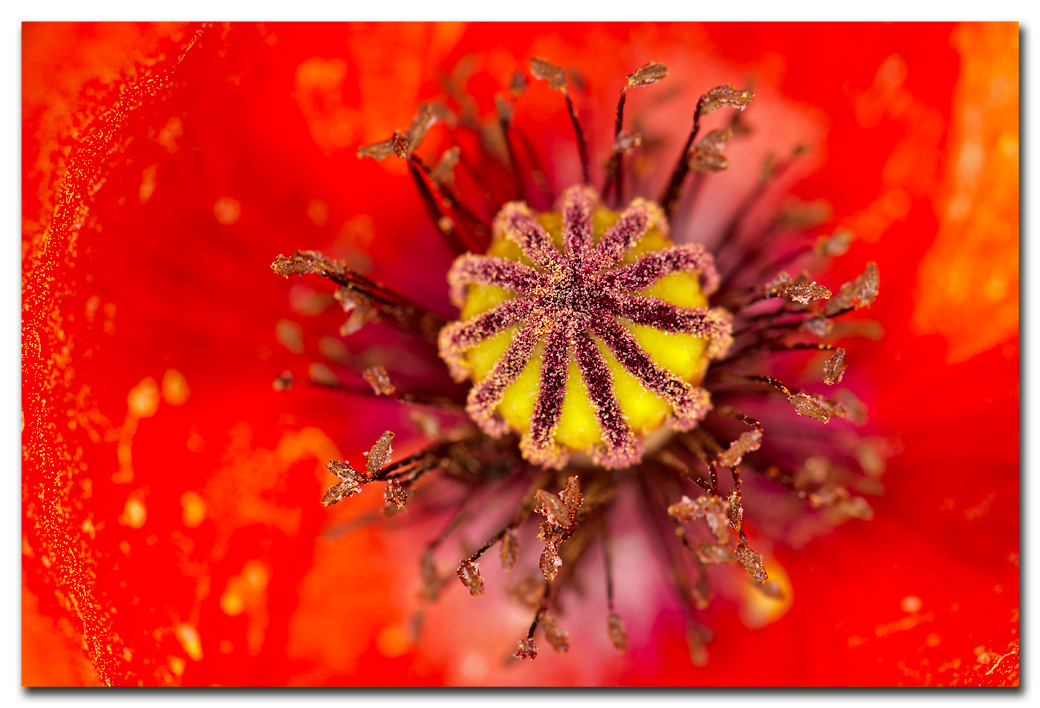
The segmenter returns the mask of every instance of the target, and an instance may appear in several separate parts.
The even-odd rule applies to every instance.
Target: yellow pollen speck
[[[184,525],[190,528],[196,528],[205,520],[207,511],[205,501],[196,493],[190,490],[184,492],[181,497],[182,513],[182,521]]]
[[[190,391],[186,379],[178,370],[170,368],[164,374],[161,385],[162,395],[164,400],[171,405],[176,406],[182,405],[189,399]]]
[[[192,433],[188,438],[186,442],[186,446],[189,451],[195,453],[202,452],[205,446],[203,437],[197,433]]]
[[[269,580],[269,572],[265,564],[259,561],[252,560],[247,562],[243,568],[242,575],[249,587],[255,591],[263,590],[266,587]]]
[[[145,168],[142,173],[142,182],[139,189],[139,200],[141,204],[146,204],[154,192],[156,185],[156,174],[158,165],[154,164]]]
[[[184,650],[193,661],[200,661],[203,657],[201,642],[197,630],[191,624],[185,623],[181,623],[176,626],[175,633],[180,644]]]
[[[147,514],[145,506],[142,500],[135,495],[131,495],[127,500],[125,504],[123,513],[118,519],[119,523],[134,529],[138,529],[142,527],[146,520]]]
[[[314,225],[320,227],[325,225],[329,216],[329,209],[327,204],[323,201],[317,199],[309,201],[307,209],[307,215]]]
[[[241,213],[241,204],[233,198],[225,196],[218,199],[213,208],[213,212],[216,219],[221,225],[231,225],[235,223],[239,220]]]
[[[903,598],[900,603],[900,607],[904,612],[911,613],[919,612],[923,605],[923,603],[920,597],[913,595],[908,595]]]
[[[146,377],[130,390],[127,400],[130,415],[139,418],[145,418],[153,416],[156,412],[160,401],[158,384],[153,377]]]
[[[232,587],[229,581],[229,586],[221,596],[219,601],[222,611],[229,616],[236,616],[240,614],[244,611],[245,607],[244,599],[237,589]]]
[[[225,639],[221,640],[218,648],[222,654],[227,654],[231,653],[235,649],[233,644],[230,640]]]
[[[220,598],[220,606],[223,612],[230,616],[236,616],[247,610],[252,611],[263,606],[265,591],[270,579],[270,570],[266,564],[258,560],[250,560],[245,563],[240,574],[235,575],[228,578],[227,585]]]
[[[389,658],[393,658],[401,656],[407,652],[411,647],[412,643],[408,637],[408,633],[406,629],[398,623],[385,628],[377,635],[376,642],[376,646],[379,652],[384,656]]]
[[[175,657],[171,656],[169,660],[170,671],[176,676],[179,677],[184,673],[185,663],[183,659],[179,657]]]

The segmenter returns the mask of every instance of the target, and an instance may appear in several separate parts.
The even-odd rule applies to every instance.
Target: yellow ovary
[[[668,333],[620,319],[655,363],[686,381],[698,385],[703,378],[707,365],[707,340],[690,334]],[[625,370],[602,341],[593,337],[604,357],[614,382],[614,391],[627,422],[636,434],[645,435],[662,425],[672,409],[668,403],[643,387],[637,379]],[[600,430],[579,369],[572,353],[569,360],[566,394],[555,436],[557,443],[572,449],[583,450],[602,441]],[[526,432],[529,428],[537,397],[544,344],[534,348],[530,360],[521,374],[506,390],[496,410],[515,431]],[[684,308],[707,307],[707,301],[694,274],[679,272],[662,277],[649,288],[637,294],[664,300]],[[482,381],[503,355],[520,327],[514,326],[466,350],[463,363],[472,367],[474,383]],[[465,322],[513,295],[497,286],[470,285],[460,318]],[[620,266],[633,262],[642,254],[663,249],[673,243],[653,227],[625,255]],[[532,265],[514,241],[496,237],[486,254]],[[552,238],[557,249],[562,251],[562,216],[558,213],[541,213],[536,217]],[[619,217],[620,213],[597,207],[593,213],[594,242],[598,240]]]

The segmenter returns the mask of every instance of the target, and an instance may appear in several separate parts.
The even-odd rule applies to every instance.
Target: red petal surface
[[[1018,683],[1019,534],[1018,341],[1018,40],[1017,25],[566,25],[239,25],[25,24],[23,31],[23,683],[29,685],[589,684],[770,685],[1009,685]],[[654,116],[653,94],[674,86],[685,98],[670,136],[678,147],[698,92],[756,74],[758,98],[746,115],[776,140],[815,140],[815,159],[794,193],[832,205],[830,228],[848,226],[860,239],[820,282],[833,290],[877,260],[882,294],[865,316],[880,321],[886,336],[849,345],[845,384],[868,404],[875,432],[898,442],[870,522],[851,522],[798,549],[779,542],[771,553],[794,589],[789,611],[760,629],[740,592],[714,605],[707,667],[692,666],[678,614],[651,616],[652,638],[639,639],[628,624],[629,654],[617,655],[607,642],[603,614],[567,614],[571,651],[500,668],[517,637],[496,626],[493,608],[454,583],[431,613],[426,640],[413,645],[407,627],[417,588],[416,540],[370,527],[329,540],[328,531],[379,506],[371,493],[326,510],[327,459],[357,459],[385,429],[409,429],[408,417],[389,400],[342,396],[302,384],[279,394],[270,382],[287,368],[301,377],[343,315],[306,309],[307,291],[269,271],[275,255],[311,247],[371,267],[371,275],[447,315],[447,253],[429,224],[401,161],[357,161],[355,150],[407,126],[418,102],[439,94],[438,77],[469,55],[478,62],[465,87],[485,113],[512,73],[537,56],[579,73],[585,85],[575,93],[594,157],[610,147],[614,102],[625,75],[652,60],[669,64],[670,76],[658,86],[633,90],[627,111]],[[581,174],[560,96],[543,86],[522,96],[516,118],[547,158],[557,192]],[[583,623],[591,625],[609,651],[582,647]],[[118,91],[151,77],[140,97]],[[719,203],[739,200],[720,180]],[[770,125],[775,110],[796,118]]]

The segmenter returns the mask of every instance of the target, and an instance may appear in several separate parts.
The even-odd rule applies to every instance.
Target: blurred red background
[[[1018,29],[1016,24],[435,24],[243,24],[210,26],[115,24],[24,24],[22,85],[23,357],[22,681],[26,685],[385,685],[495,683],[574,685],[1009,685],[1018,683],[1019,533],[1018,222]],[[767,626],[750,630],[733,601],[714,605],[707,667],[691,665],[680,625],[664,616],[622,657],[582,647],[508,668],[486,660],[516,643],[460,586],[432,614],[426,638],[415,645],[408,636],[416,563],[408,540],[374,526],[327,541],[322,532],[373,507],[366,496],[328,511],[320,506],[328,459],[356,459],[386,427],[408,427],[407,415],[385,400],[355,399],[304,386],[276,394],[270,380],[286,368],[303,374],[307,358],[340,323],[336,312],[309,313],[299,291],[268,269],[275,255],[313,247],[370,268],[374,276],[450,315],[443,280],[452,257],[435,236],[401,162],[358,162],[355,150],[408,125],[417,103],[442,93],[438,80],[470,55],[477,63],[466,88],[488,112],[495,92],[533,55],[579,70],[585,84],[574,92],[595,150],[604,150],[622,77],[651,60],[668,62],[688,116],[699,91],[754,75],[763,99],[750,110],[768,133],[807,126],[816,156],[792,193],[829,202],[833,214],[820,232],[848,226],[859,239],[825,280],[838,285],[873,259],[881,265],[881,296],[870,311],[886,335],[850,345],[854,391],[869,404],[872,428],[902,451],[890,459],[873,521],[849,523],[802,547],[777,543],[773,553],[794,587],[791,609]],[[517,113],[548,114],[536,136],[561,187],[576,176],[571,135],[556,95],[531,89]],[[768,126],[769,95],[795,123]],[[709,85],[683,84],[685,66],[697,67]],[[649,94],[633,97],[630,111],[654,111]],[[677,149],[689,126],[685,121],[669,135]]]

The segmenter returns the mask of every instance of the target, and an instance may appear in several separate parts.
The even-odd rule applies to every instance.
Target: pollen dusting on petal
[[[484,591],[484,585],[478,564],[469,560],[464,560],[456,571],[456,574],[469,591],[471,595],[476,596],[483,595]]]

